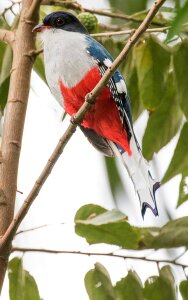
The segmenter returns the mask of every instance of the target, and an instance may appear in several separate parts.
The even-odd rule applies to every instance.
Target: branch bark
[[[22,0],[22,9],[19,22],[18,27],[15,33],[13,52],[13,60],[8,99],[5,117],[1,150],[2,158],[0,164],[0,236],[3,236],[13,219],[15,200],[17,185],[17,180],[18,166],[21,146],[24,123],[29,92],[30,84],[30,77],[33,63],[30,55],[31,51],[34,51],[35,47],[34,35],[32,33],[32,29],[38,18],[32,14],[32,18],[28,18],[28,12],[32,4],[32,0]],[[7,266],[7,263],[11,246],[11,239],[9,239],[5,246],[0,251],[0,291],[1,291]],[[2,39],[12,44],[12,33],[7,31],[1,30],[1,35]]]
[[[92,9],[84,7],[82,5],[75,1],[68,1],[50,0],[43,0],[42,3],[44,5],[52,5],[66,8],[80,11],[81,12],[89,12],[95,14],[113,18],[121,19],[123,20],[135,22],[140,23],[143,21],[138,18],[132,17],[132,16],[120,13],[115,13],[109,12],[102,10],[96,9]],[[152,22],[153,25],[161,25],[160,23],[155,21],[156,22]]]
[[[77,125],[81,123],[85,114],[96,100],[96,98],[100,93],[109,80],[113,73],[118,67],[123,60],[127,57],[128,53],[134,44],[145,31],[149,25],[152,19],[165,1],[166,0],[157,0],[154,4],[150,10],[146,17],[139,27],[129,39],[126,45],[122,51],[119,55],[115,60],[110,68],[106,72],[102,78],[93,90],[86,96],[86,100],[85,102],[73,118],[71,118],[71,122],[69,126],[60,140],[42,172],[36,182],[31,191],[25,200],[22,206],[11,223],[6,232],[0,241],[0,251],[6,247],[7,243],[9,244],[16,232],[19,226],[26,214],[34,200],[37,196],[39,192],[50,173],[66,145],[72,136],[76,129]]]
[[[114,31],[109,32],[95,33],[91,34],[91,36],[96,38],[97,37],[107,37],[123,35],[128,35],[132,34],[137,30],[135,29],[130,29],[130,30]],[[161,33],[165,32],[170,28],[168,27],[162,27],[158,28],[151,28],[146,30],[145,33]]]
[[[122,20],[139,22],[141,22],[128,15],[123,14],[119,13],[115,13],[107,12],[103,10],[93,9],[86,8],[82,6],[82,5],[75,1],[74,2],[70,1],[49,0],[48,0],[43,0],[42,3],[44,5],[53,5],[67,8],[77,10],[81,12],[88,12],[93,13],[99,15],[115,18],[122,19]]]
[[[146,256],[137,256],[125,255],[117,254],[112,252],[108,253],[110,252],[89,252],[70,250],[56,250],[52,249],[36,248],[15,247],[14,247],[12,248],[12,252],[24,252],[22,253],[29,252],[36,252],[52,254],[72,254],[77,255],[96,256],[106,256],[115,258],[128,259],[139,260],[143,260],[148,262],[163,263],[168,263],[173,264],[180,267],[184,268],[188,268],[188,264],[177,262],[177,260],[183,256],[186,252],[188,250],[184,250],[183,253],[176,258],[174,259],[156,259],[150,258]]]
[[[27,15],[27,17],[30,21],[31,20],[36,16],[36,13],[37,15],[40,7],[40,3],[41,5],[42,0],[33,0],[31,6],[30,5],[29,11]]]
[[[0,29],[0,41],[6,42],[7,43],[11,46],[13,46],[14,38],[14,33],[12,31],[4,29]]]

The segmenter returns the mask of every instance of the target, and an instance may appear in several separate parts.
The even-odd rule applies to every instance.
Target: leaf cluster
[[[89,244],[104,243],[118,245],[122,249],[132,249],[134,250],[150,248],[158,249],[175,247],[188,245],[187,235],[188,221],[188,217],[186,217],[168,222],[166,225],[160,228],[155,227],[151,228],[141,228],[132,226],[128,223],[127,218],[124,214],[116,210],[108,211],[102,207],[90,204],[86,205],[79,209],[75,217],[75,230],[77,234],[85,238]],[[134,271],[129,271],[126,277],[123,278],[113,286],[109,275],[106,269],[100,263],[96,263],[94,268],[87,273],[85,277],[85,284],[90,300],[105,299],[123,300],[126,299],[141,299],[150,300],[177,299],[177,286],[171,268],[167,265],[159,269],[159,275],[149,277],[145,282],[143,286],[138,274]],[[188,300],[188,281],[184,280],[179,285],[179,290],[183,300]],[[144,257],[140,259],[148,260]]]
[[[41,300],[36,282],[32,275],[27,271],[25,271],[23,267],[23,263],[21,258],[15,257],[9,263],[8,267],[9,287],[9,292],[10,300]]]
[[[89,204],[79,209],[75,217],[75,230],[77,234],[85,238],[89,244],[104,243],[116,245],[124,249],[140,250],[147,249],[157,249],[177,247],[183,246],[188,247],[188,217],[184,217],[174,220],[169,221],[168,223],[161,227],[138,227],[131,225],[128,221],[128,217],[123,213],[117,210],[109,211],[97,205]]]
[[[102,264],[96,263],[94,268],[87,273],[85,277],[85,284],[90,300],[110,300],[127,300],[125,299],[134,300],[160,300],[167,299],[176,300],[177,294],[174,277],[171,270],[170,266],[165,266],[161,268],[159,272],[159,276],[152,276],[148,278],[145,282],[143,287],[141,280],[138,275],[135,271],[128,271],[128,273],[125,277],[120,280],[113,286],[108,272]],[[184,300],[188,299],[186,294],[188,285],[188,281],[182,281],[179,286],[180,292]]]

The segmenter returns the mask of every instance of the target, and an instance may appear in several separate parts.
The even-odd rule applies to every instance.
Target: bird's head
[[[45,17],[42,24],[39,24],[33,28],[33,32],[43,32],[44,30],[55,29],[59,29],[67,31],[76,32],[87,34],[88,34],[87,30],[86,29],[76,17],[72,14],[68,12],[61,11],[57,11],[50,14]]]

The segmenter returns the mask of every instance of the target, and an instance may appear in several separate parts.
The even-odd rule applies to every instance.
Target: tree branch
[[[11,46],[13,46],[13,44],[15,37],[13,32],[9,30],[3,29],[1,27],[0,32],[0,41],[6,42],[7,43]]]
[[[114,24],[109,24],[99,23],[98,25],[101,30],[106,31],[118,31],[122,30],[122,27]]]
[[[96,38],[97,37],[107,37],[123,35],[128,35],[132,34],[137,30],[135,29],[130,29],[130,30],[114,31],[109,32],[97,33],[91,34],[91,36]],[[164,31],[164,33],[171,27],[162,27],[158,28],[151,28],[146,30],[145,33],[163,33]]]
[[[6,31],[0,30],[2,39],[12,44],[12,40],[14,41],[13,54],[12,70],[10,78],[9,92],[5,115],[1,148],[2,159],[0,165],[0,236],[3,236],[13,219],[16,193],[17,187],[17,179],[19,159],[25,118],[28,98],[30,87],[30,78],[33,62],[28,54],[35,49],[35,44],[34,35],[32,34],[33,22],[26,17],[29,9],[32,4],[32,0],[22,0],[22,8],[18,26],[15,32],[15,38],[12,39],[13,33]],[[11,239],[8,239],[6,244],[0,250],[0,293],[2,287],[7,266],[7,263],[11,246]],[[35,19],[37,22],[37,13]]]
[[[97,97],[103,89],[114,72],[118,67],[123,60],[127,57],[128,53],[135,43],[139,38],[145,31],[149,25],[152,19],[165,1],[166,0],[157,0],[154,4],[148,13],[146,17],[139,27],[128,41],[126,45],[122,51],[105,73],[99,82],[95,87],[86,97],[85,102],[78,111],[72,119],[71,117],[71,122],[67,129],[63,135],[51,156],[42,172],[33,187],[23,204],[8,228],[6,232],[0,241],[0,250],[2,250],[6,245],[12,239],[16,232],[20,224],[43,185],[50,173],[59,157],[76,129],[77,125],[81,123],[85,114],[95,102]]]
[[[128,21],[132,21],[141,22],[136,19],[135,19],[128,15],[117,13],[105,12],[107,11],[102,10],[86,8],[82,6],[82,5],[75,1],[67,1],[49,0],[43,0],[42,3],[44,5],[51,5],[64,7],[69,9],[73,9],[77,10],[81,12],[88,12],[93,13],[99,15],[115,18],[122,19]]]
[[[161,263],[169,263],[174,265],[179,266],[183,268],[188,268],[188,264],[181,263],[177,262],[177,260],[179,257],[179,256],[176,258],[171,260],[169,259],[153,259],[146,256],[134,257],[136,256],[124,255],[116,254],[112,252],[108,253],[98,252],[99,253],[93,252],[76,251],[72,250],[56,250],[52,249],[34,248],[16,247],[12,247],[12,252],[38,252],[52,254],[72,254],[77,255],[96,256],[106,256],[115,258],[128,259],[139,260],[143,260],[148,262]],[[185,254],[185,252],[182,253],[181,256]]]
[[[23,230],[18,231],[16,234],[16,236],[20,234],[22,234],[33,231],[43,228],[50,226],[46,224],[45,224],[43,225],[42,225],[35,227]]]
[[[3,19],[6,19],[5,16],[8,11],[11,10],[11,11],[14,15],[13,9],[12,11],[13,5],[16,3],[12,2],[10,5],[10,6],[4,8],[3,11],[2,13],[1,11],[0,18],[1,16],[5,18]]]
[[[41,0],[33,0],[31,5],[29,9],[29,11],[27,17],[29,20],[32,20],[33,18],[39,10],[41,2],[43,1]]]
[[[18,231],[16,234],[16,235],[23,234],[33,231],[47,227],[55,225],[53,224],[45,224],[43,225],[38,226],[31,228],[27,229]],[[58,225],[63,225],[66,223],[58,223]]]
[[[88,12],[99,15],[108,17],[121,19],[123,20],[136,22],[141,24],[142,20],[135,18],[131,16],[119,13],[113,13],[102,10],[96,9],[92,9],[84,7],[82,5],[75,1],[68,1],[50,0],[43,0],[42,3],[42,5],[51,5],[63,7],[70,9],[79,10],[77,11],[84,12]],[[152,22],[152,24],[161,26],[160,25],[160,23],[156,22]]]

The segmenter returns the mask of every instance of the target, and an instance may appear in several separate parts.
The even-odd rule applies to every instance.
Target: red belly
[[[98,97],[97,96],[96,102],[86,114],[82,122],[82,126],[93,129],[96,133],[103,137],[116,143],[122,147],[126,151],[131,155],[131,151],[128,142],[126,130],[122,130],[122,124],[119,115],[119,113],[114,100],[108,87],[105,87]],[[64,107],[66,112],[70,115],[72,115],[76,113],[84,102],[85,100],[85,96],[94,88],[101,78],[101,76],[97,67],[93,67],[78,84],[71,88],[67,88],[60,80],[60,87],[64,100]]]

